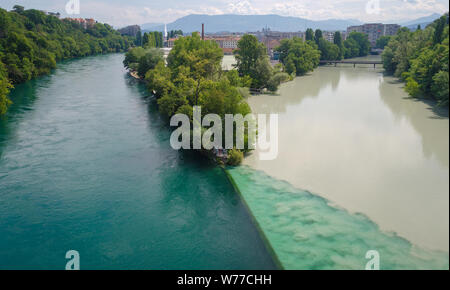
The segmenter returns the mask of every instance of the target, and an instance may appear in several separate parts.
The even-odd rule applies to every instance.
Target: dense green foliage
[[[149,89],[158,100],[159,111],[168,118],[178,113],[190,116],[192,123],[193,107],[200,106],[202,111],[202,117],[208,114],[216,114],[222,117],[222,126],[225,126],[225,114],[241,114],[245,116],[251,112],[250,108],[243,98],[240,87],[250,85],[252,81],[248,76],[240,77],[236,70],[226,72],[222,71],[221,63],[223,58],[223,51],[215,41],[202,41],[199,35],[195,33],[188,37],[182,37],[177,40],[167,59],[167,66],[163,59],[159,59],[158,63],[145,72],[145,81]],[[136,60],[138,68],[144,62],[148,62],[146,57],[151,51],[141,48],[134,48],[127,53],[124,63],[127,67],[136,66]],[[152,66],[157,58],[151,53]],[[233,162],[240,159],[233,155]],[[241,152],[234,154],[241,156]]]
[[[310,28],[309,27],[306,31],[305,36],[305,40],[308,41],[313,41],[315,36],[314,35],[314,30]]]
[[[5,113],[8,107],[11,103],[11,101],[6,97],[9,93],[9,91],[12,86],[9,81],[7,77],[7,73],[6,68],[2,62],[0,62],[0,115]]]
[[[386,45],[387,45],[391,38],[391,36],[381,36],[378,40],[377,38],[376,44],[376,48],[380,49],[384,49]]]
[[[323,34],[321,30],[320,29],[316,29],[314,37],[314,39],[317,45],[319,45],[319,41],[322,39],[323,39]]]
[[[264,44],[259,42],[255,36],[251,35],[244,35],[238,43],[238,48],[235,52],[235,55],[237,62],[236,66],[241,77],[247,77],[251,79],[251,88],[260,90],[263,89],[267,89],[271,91],[276,91],[278,87],[286,78],[284,74],[279,75],[277,71],[273,69],[267,54],[267,50]]]
[[[314,32],[310,27],[306,32],[305,38],[308,45],[313,46],[313,42],[316,48],[320,51],[320,60],[340,60],[344,58],[351,58],[369,55],[370,47],[370,43],[366,34],[355,32],[350,33],[346,40],[344,42],[340,32],[335,32],[333,42],[330,42],[323,37],[323,32],[318,29]],[[288,71],[292,71],[295,65],[294,61],[285,62],[285,66],[290,68]],[[301,69],[300,71],[305,71]]]
[[[172,30],[168,32],[168,36],[166,37],[170,38],[174,38],[178,36],[183,36],[183,31],[181,30]]]
[[[449,86],[449,19],[448,13],[425,28],[412,32],[405,28],[401,29],[389,42],[382,55],[385,70],[406,81],[406,91],[411,95],[415,97],[428,98],[436,100],[440,106],[448,106]]]
[[[351,32],[348,36],[344,43],[345,50],[344,54],[345,58],[349,58],[360,57],[368,55],[369,52],[371,47],[370,43],[366,34],[357,32]]]
[[[132,71],[136,71],[141,78],[144,78],[146,73],[151,69],[154,69],[159,62],[164,60],[163,53],[160,49],[156,48],[152,48],[134,47],[129,50],[126,54],[123,62],[125,67]]]
[[[152,32],[145,32],[142,37],[142,46],[148,48],[162,48],[164,44],[163,38],[163,34],[162,32],[154,31]]]
[[[339,59],[341,59],[345,57],[345,51],[344,42],[341,34],[338,30],[334,35],[333,43],[338,46],[340,55],[339,54]]]
[[[280,54],[280,60],[285,67],[285,71],[289,74],[293,74],[299,76],[303,75],[310,71],[314,70],[319,64],[320,58],[320,53],[315,42],[311,41],[304,41],[300,38],[295,37],[292,39],[286,39],[282,40],[280,46],[276,49]]]
[[[326,40],[322,38],[318,40],[318,49],[320,50],[321,54],[320,59],[323,60],[339,60],[342,58],[341,55],[341,50],[339,46]]]
[[[238,165],[242,163],[244,157],[243,152],[240,151],[235,149],[233,149],[228,152],[229,157],[228,161],[228,165],[234,166]]]
[[[76,22],[68,19],[61,20],[57,17],[48,15],[41,11],[32,9],[26,10],[17,5],[13,11],[8,12],[0,8],[0,113],[4,113],[6,107],[10,103],[7,99],[7,94],[10,87],[9,83],[16,84],[27,81],[37,76],[49,73],[55,67],[57,61],[74,57],[80,57],[95,54],[111,52],[117,52],[126,50],[134,40],[122,36],[109,25],[97,23],[85,28]]]

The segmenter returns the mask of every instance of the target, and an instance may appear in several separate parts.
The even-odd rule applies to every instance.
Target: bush
[[[243,152],[240,152],[242,151],[235,149],[233,149],[228,151],[229,158],[228,159],[227,164],[231,166],[236,166],[241,164],[243,160],[244,156]]]
[[[410,77],[406,80],[407,82],[405,88],[405,89],[411,96],[416,97],[420,97],[422,93],[419,87],[419,84],[411,77]]]
[[[278,88],[280,84],[289,80],[290,78],[289,74],[280,72],[281,73],[276,73],[276,74],[272,76],[268,82],[267,90],[274,92],[277,91]]]

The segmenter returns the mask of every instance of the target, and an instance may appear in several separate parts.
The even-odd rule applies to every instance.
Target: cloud
[[[251,2],[246,0],[242,1],[236,0],[238,1],[234,1],[230,2],[227,11],[228,13],[239,14],[260,14],[258,10],[253,7],[254,6],[250,3]]]
[[[443,13],[449,10],[448,0],[380,0],[380,10],[378,14],[367,14],[366,5],[369,0],[230,0],[129,0],[81,0],[81,17],[92,17],[102,22],[106,22],[118,27],[132,24],[155,23],[168,23],[189,14],[208,14],[213,15],[229,13],[242,14],[275,14],[307,18],[313,20],[320,20],[333,18],[340,19],[358,19],[365,22],[374,21],[387,22],[408,20],[429,15],[433,13]],[[14,4],[22,5],[28,8],[34,8],[52,11],[64,11],[65,4],[69,0],[1,0],[0,7],[11,9]]]

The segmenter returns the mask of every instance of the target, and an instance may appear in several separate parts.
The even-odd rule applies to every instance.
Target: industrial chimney
[[[205,38],[205,25],[206,24],[202,23],[202,40],[206,39]]]

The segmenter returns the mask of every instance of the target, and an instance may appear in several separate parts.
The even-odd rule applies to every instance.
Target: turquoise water
[[[81,269],[273,269],[275,265],[239,197],[233,189],[222,170],[202,160],[197,155],[183,154],[172,150],[169,143],[170,131],[155,109],[154,101],[146,96],[145,88],[128,77],[122,65],[123,55],[116,54],[85,58],[64,63],[51,75],[18,86],[11,95],[14,104],[8,114],[0,118],[0,269],[65,269],[65,253],[71,249],[80,252]]]
[[[327,200],[303,190],[295,188],[288,183],[272,178],[261,171],[255,170],[247,166],[229,168],[228,171],[267,238],[270,242],[283,267],[287,269],[364,269],[368,261],[365,257],[368,251],[375,250],[380,253],[380,269],[448,269],[449,265],[448,253],[437,251],[429,251],[416,247],[406,240],[390,233],[380,231],[377,225],[361,214],[351,214],[344,210],[330,205]]]

